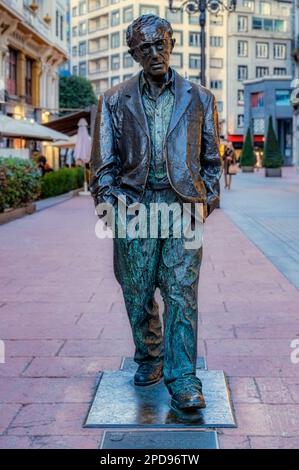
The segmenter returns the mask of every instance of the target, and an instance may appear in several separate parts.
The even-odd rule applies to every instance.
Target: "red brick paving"
[[[6,343],[6,364],[0,364],[0,376],[5,377],[0,383],[0,448],[97,448],[103,431],[82,427],[96,383],[97,372],[104,369],[118,369],[121,363],[122,357],[133,353],[131,334],[119,287],[112,274],[112,241],[98,241],[94,234],[95,217],[91,200],[78,197],[59,205],[3,226],[0,230],[0,305],[1,337]],[[222,211],[215,211],[206,224],[204,255],[199,294],[200,315],[199,334],[199,352],[206,354],[209,369],[224,369],[228,375],[239,428],[219,430],[220,446],[224,448],[299,448],[299,365],[293,365],[290,360],[290,343],[298,334],[299,293],[246,237]]]

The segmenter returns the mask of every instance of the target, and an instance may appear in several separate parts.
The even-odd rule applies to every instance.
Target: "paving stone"
[[[108,370],[117,370],[121,364],[121,359],[117,357],[86,357],[82,358],[78,357],[59,357],[34,358],[30,365],[22,375],[26,377],[75,377],[90,376],[95,377],[99,371]]]
[[[0,403],[0,413],[1,417],[0,424],[0,434],[3,434],[16,415],[17,415],[21,408],[21,405],[15,404],[6,404]]]

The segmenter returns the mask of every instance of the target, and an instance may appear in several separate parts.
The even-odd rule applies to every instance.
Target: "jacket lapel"
[[[190,92],[192,88],[191,84],[181,76],[173,69],[172,69],[175,76],[175,100],[171,119],[167,134],[167,136],[174,129],[190,103],[192,97]],[[145,133],[150,137],[147,119],[143,106],[139,84],[140,72],[129,81],[125,91],[126,101],[126,105],[140,125]]]
[[[175,76],[175,101],[172,115],[170,123],[167,134],[167,137],[170,133],[176,126],[186,109],[189,105],[192,97],[190,92],[192,88],[191,84],[187,81],[173,69]]]
[[[131,79],[128,84],[125,92],[126,100],[126,105],[127,107],[138,122],[140,126],[141,126],[143,130],[148,136],[150,139],[150,134],[147,120],[142,101],[139,84],[140,72]]]

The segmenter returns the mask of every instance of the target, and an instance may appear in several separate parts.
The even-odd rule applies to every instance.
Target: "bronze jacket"
[[[139,86],[140,72],[130,79],[106,91],[99,101],[92,149],[90,189],[96,205],[102,202],[115,203],[118,195],[126,195],[128,204],[141,201],[145,188],[150,166],[151,150],[150,134],[142,102]],[[207,204],[209,214],[217,204],[219,197],[219,179],[221,175],[221,163],[219,151],[219,133],[218,116],[215,96],[205,87],[190,82],[175,72],[175,102],[171,120],[164,143],[166,152],[168,178],[172,187],[184,202],[201,202]]]

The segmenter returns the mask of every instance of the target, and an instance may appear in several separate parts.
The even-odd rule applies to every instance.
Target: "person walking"
[[[224,174],[225,182],[225,189],[231,189],[232,178],[233,177],[231,176],[236,174],[236,155],[233,146],[231,142],[229,142],[226,146],[223,157]]]

